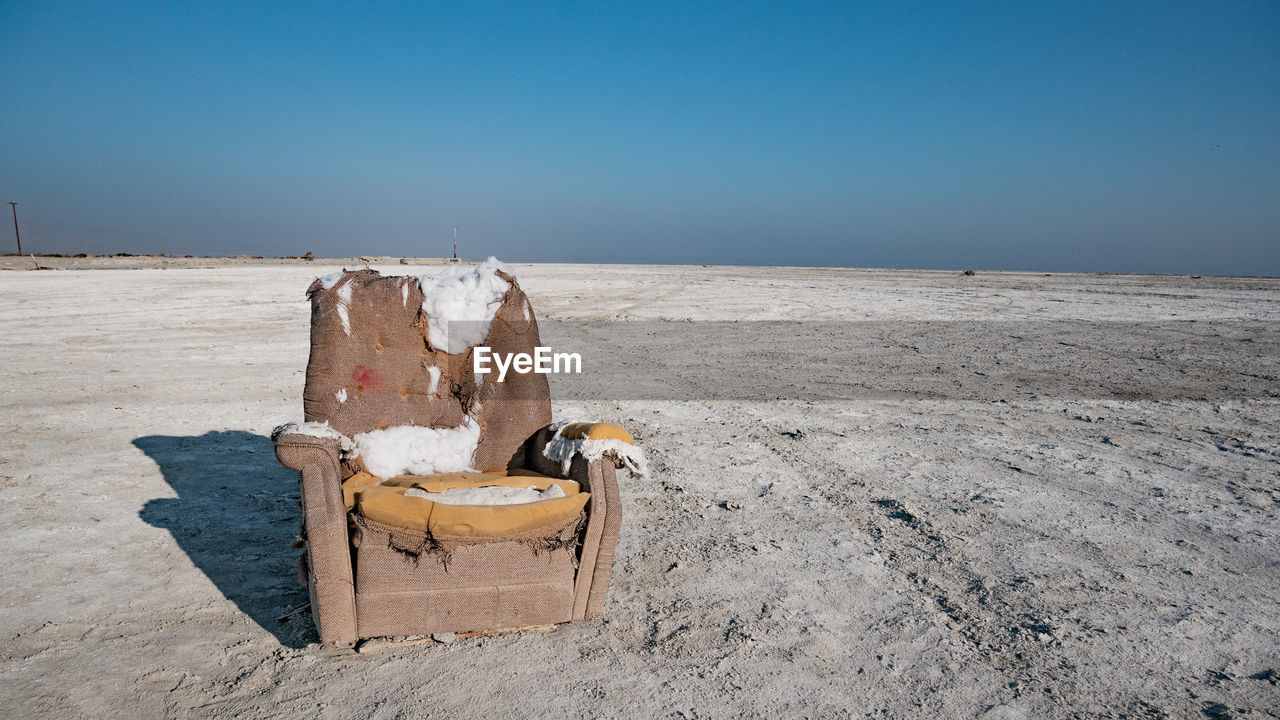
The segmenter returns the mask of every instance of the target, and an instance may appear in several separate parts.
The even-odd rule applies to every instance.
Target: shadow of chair
[[[296,567],[298,551],[291,550],[300,522],[297,475],[282,467],[275,459],[273,442],[267,437],[243,431],[212,431],[200,436],[173,436],[153,435],[136,438],[132,443],[154,461],[178,497],[152,499],[140,510],[140,517],[150,525],[168,530],[179,546],[228,600],[286,647],[300,648],[318,640],[311,618],[303,611],[282,620],[278,618],[308,603],[307,589],[298,585]]]

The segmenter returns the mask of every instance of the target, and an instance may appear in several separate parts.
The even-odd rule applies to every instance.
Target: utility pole
[[[19,204],[15,201],[9,201],[13,213],[15,233],[17,244],[18,255],[22,255],[21,248],[20,237],[16,212],[16,205]]]
[[[457,263],[459,262],[457,254],[457,229],[456,225],[453,229],[453,251],[452,262]]]

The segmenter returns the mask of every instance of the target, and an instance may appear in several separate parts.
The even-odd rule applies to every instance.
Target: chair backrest
[[[451,429],[474,419],[482,428],[473,466],[482,471],[506,470],[529,437],[551,422],[549,387],[546,374],[509,372],[501,384],[492,373],[478,377],[473,373],[472,346],[453,354],[431,345],[422,288],[416,277],[382,275],[367,268],[319,279],[307,290],[312,306],[311,344],[304,394],[304,413],[306,421],[324,421],[346,436],[402,424]],[[540,342],[536,319],[525,295],[511,275],[496,271],[510,286],[488,328],[485,344],[494,353],[533,353]]]

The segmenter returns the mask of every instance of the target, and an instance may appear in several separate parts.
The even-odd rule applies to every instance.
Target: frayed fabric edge
[[[647,463],[642,450],[636,446],[618,439],[572,439],[563,437],[561,433],[564,427],[571,423],[568,421],[558,421],[550,426],[555,433],[542,452],[545,457],[560,464],[563,473],[568,474],[574,455],[580,455],[589,462],[599,460],[606,454],[613,454],[621,465],[638,477],[648,477]]]
[[[273,442],[286,435],[296,434],[337,440],[343,452],[348,454],[356,448],[353,440],[329,426],[327,422],[319,422],[312,421],[300,423],[286,423],[275,428],[270,436]]]
[[[428,531],[410,530],[372,521],[351,510],[348,514],[349,521],[359,533],[357,547],[364,542],[364,536],[368,533],[378,533],[386,535],[387,548],[411,560],[416,567],[424,556],[443,564],[447,572],[452,553],[458,548],[464,546],[475,546],[503,542],[514,542],[524,546],[536,556],[562,549],[569,549],[573,567],[577,569],[579,562],[577,550],[583,539],[583,529],[588,518],[584,511],[554,532],[537,529],[503,537],[481,538],[437,537]]]
[[[342,459],[349,462],[360,460],[364,465],[368,461],[362,456],[360,439],[366,439],[388,430],[404,428],[415,428],[419,426],[401,426],[362,433],[353,438],[346,436],[328,425],[327,421],[311,421],[300,423],[286,423],[275,428],[270,436],[273,442],[286,435],[295,434],[337,440],[340,446]],[[443,437],[449,433],[464,430],[472,431],[477,437],[471,441],[470,450],[472,461],[478,443],[480,428],[475,419],[468,416],[467,422],[457,428],[423,428]],[[437,472],[476,471],[469,464],[464,468],[441,469]],[[412,472],[412,468],[407,467],[386,477]],[[358,467],[354,469],[363,469],[381,478],[384,477],[365,467]]]

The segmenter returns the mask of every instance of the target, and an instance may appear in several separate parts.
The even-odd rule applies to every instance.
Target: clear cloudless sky
[[[25,251],[447,256],[456,225],[464,258],[496,255],[504,260],[768,264],[1280,275],[1280,2],[784,2],[384,3],[288,2],[126,3],[6,0],[0,10],[0,202],[17,200]],[[13,252],[12,232],[5,231],[0,248]]]

